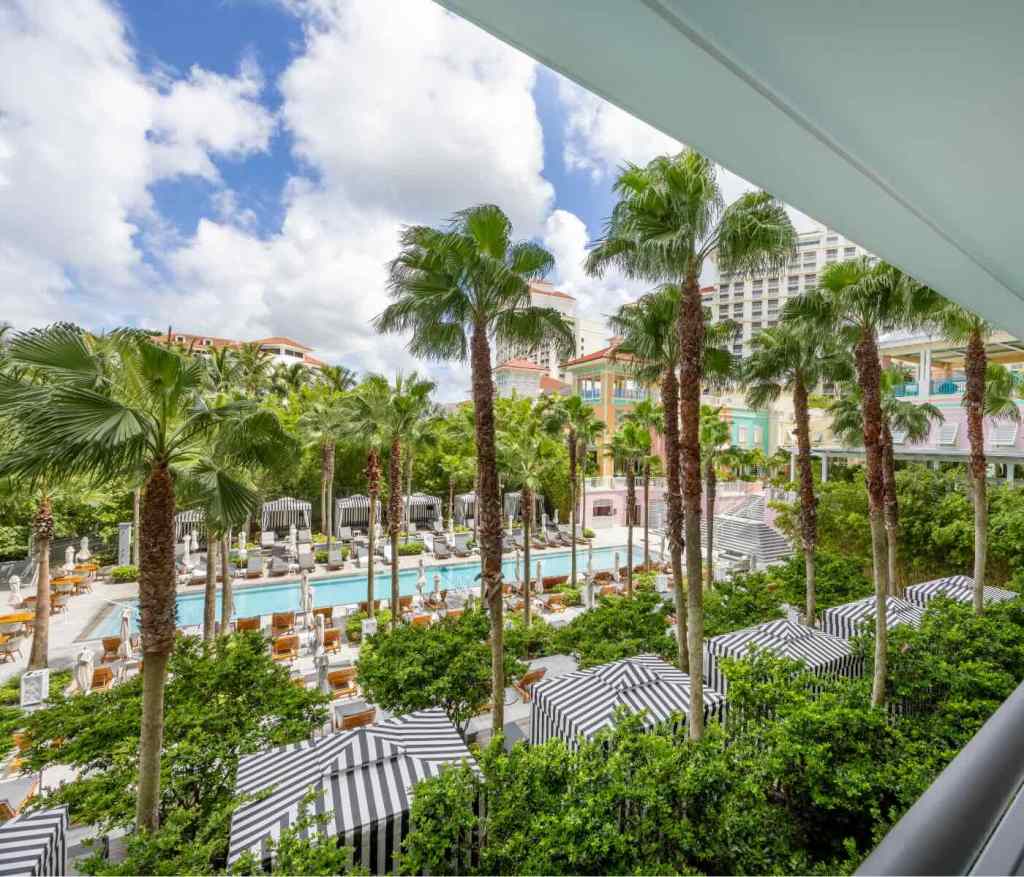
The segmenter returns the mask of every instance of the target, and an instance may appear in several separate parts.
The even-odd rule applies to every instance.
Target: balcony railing
[[[919,387],[917,382],[907,382],[894,387],[894,394],[898,397],[910,397],[917,396],[919,392]]]
[[[929,381],[930,395],[962,395],[965,389],[965,380],[942,379]],[[894,392],[897,397],[913,397],[919,395],[920,387],[919,382],[913,381],[898,385],[894,388]]]
[[[579,393],[583,401],[590,402],[597,402],[601,400],[601,392],[598,388],[594,390],[584,390]]]
[[[640,401],[648,398],[648,391],[644,389],[621,387],[615,387],[613,390],[613,397],[619,400]]]

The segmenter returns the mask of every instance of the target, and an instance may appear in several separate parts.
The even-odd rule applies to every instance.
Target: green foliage
[[[20,708],[20,692],[21,672],[7,679],[0,688],[0,758],[4,757],[14,749],[13,734],[23,728],[28,714]],[[71,672],[66,670],[50,672],[50,689],[52,696],[64,690],[71,681]]]
[[[596,535],[593,529],[585,526],[582,530],[582,534],[585,539],[593,539]]]
[[[362,623],[368,616],[366,612],[359,611],[348,615],[346,623],[346,637],[351,642],[357,642],[361,639],[362,631]],[[390,609],[378,609],[375,615],[380,628],[387,626],[390,622],[391,616]]]
[[[815,555],[816,602],[819,610],[856,600],[873,594],[873,584],[865,574],[861,561],[826,551],[818,551]],[[779,583],[781,599],[795,606],[803,606],[806,594],[806,575],[803,555],[798,553],[783,564],[774,567],[769,571],[772,579]]]
[[[137,566],[128,563],[128,565],[116,566],[110,570],[110,574],[111,578],[114,583],[126,583],[138,581],[139,570]]]
[[[303,740],[326,719],[325,697],[318,692],[300,689],[290,682],[288,670],[272,662],[264,639],[254,632],[219,638],[211,649],[194,637],[179,638],[171,658],[165,697],[165,723],[160,810],[163,828],[157,837],[140,840],[134,852],[140,858],[124,863],[125,873],[195,873],[210,869],[226,855],[235,772],[240,756],[268,746]],[[73,821],[94,824],[102,831],[132,826],[134,817],[142,690],[141,676],[137,676],[108,691],[71,697],[55,696],[51,707],[31,714],[25,727],[32,742],[25,764],[33,772],[59,763],[73,769],[80,778],[56,788],[41,800],[42,806],[69,804]]]
[[[522,613],[515,613],[510,617],[506,614],[508,621],[504,637],[504,646],[507,653],[525,661],[555,653],[554,648],[555,629],[543,619],[532,615],[530,627],[526,628]]]
[[[650,653],[666,656],[674,655],[675,644],[668,632],[666,620],[669,608],[658,595],[648,592],[637,592],[632,599],[621,597],[602,598],[595,609],[578,615],[573,621],[556,632],[552,639],[552,647],[555,653],[574,653],[579,656],[580,666],[584,668],[639,654]]]
[[[400,543],[398,547],[398,552],[399,556],[414,556],[422,554],[425,550],[425,546],[423,543],[416,541],[417,542]]]
[[[556,591],[561,594],[565,595],[567,605],[576,606],[582,604],[582,591],[580,587],[566,584],[557,587]]]
[[[399,714],[430,707],[441,706],[456,727],[463,729],[471,718],[487,704],[491,695],[491,650],[486,640],[489,633],[489,620],[483,611],[470,609],[456,619],[443,619],[428,627],[400,624],[393,630],[381,630],[362,646],[358,663],[358,682],[369,699],[383,708]],[[505,678],[512,679],[525,672],[525,667],[511,654],[505,653]]]
[[[779,586],[768,571],[734,575],[730,580],[715,583],[714,587],[705,593],[705,636],[710,637],[782,617],[784,613],[781,607],[782,597]]]

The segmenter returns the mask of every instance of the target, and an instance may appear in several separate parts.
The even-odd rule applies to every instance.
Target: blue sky
[[[625,161],[643,161],[679,145],[426,0],[62,0],[61,4],[6,0],[0,6],[0,317],[22,327],[68,318],[97,329],[129,324],[248,338],[285,334],[310,343],[324,359],[362,369],[427,368],[455,396],[464,388],[464,368],[413,362],[399,337],[376,338],[368,323],[386,302],[384,269],[403,223],[439,223],[456,210],[483,201],[499,203],[512,219],[518,236],[541,240],[557,257],[553,279],[591,318],[606,314],[644,290],[620,277],[586,278],[580,264],[609,210],[615,169]],[[746,184],[723,173],[723,189],[732,197]]]

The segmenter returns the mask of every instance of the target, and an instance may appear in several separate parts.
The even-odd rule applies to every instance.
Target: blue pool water
[[[235,616],[241,618],[299,609],[300,585],[296,580],[285,583],[244,587],[240,582],[234,591]],[[356,604],[367,599],[366,576],[362,574],[312,581],[315,606],[332,606]],[[441,574],[441,589],[455,589],[474,586],[480,570],[479,558],[471,561],[426,568],[426,592],[432,590],[434,572]],[[196,593],[177,597],[177,622],[179,627],[202,625],[204,594]],[[115,607],[100,623],[93,636],[97,638],[119,635],[123,605],[133,609],[133,631],[137,626],[137,601],[129,601]],[[571,565],[570,552],[546,553],[540,556],[543,576],[568,574]],[[625,545],[593,550],[593,566],[596,571],[612,569],[615,551],[619,553],[620,563],[625,564]],[[390,570],[379,565],[375,571],[375,597],[386,599],[390,596]],[[418,572],[415,568],[402,571],[399,577],[401,595],[415,594]],[[503,561],[503,574],[510,580],[516,571],[514,558]],[[582,574],[587,566],[587,552],[577,549],[578,570]],[[642,548],[634,546],[634,562],[642,562]],[[218,593],[216,617],[220,619],[220,597]]]

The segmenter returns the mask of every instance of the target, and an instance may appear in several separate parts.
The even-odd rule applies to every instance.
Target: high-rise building
[[[828,264],[870,254],[862,247],[830,229],[820,226],[813,230],[800,233],[795,257],[782,272],[749,276],[719,273],[713,287],[704,290],[703,301],[705,307],[710,308],[713,322],[730,319],[740,324],[739,332],[733,340],[732,351],[737,356],[748,356],[752,348],[749,341],[763,329],[778,324],[785,301],[816,287],[819,271]]]

